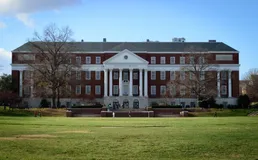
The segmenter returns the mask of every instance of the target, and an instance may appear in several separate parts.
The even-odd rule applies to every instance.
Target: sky
[[[184,37],[187,42],[206,42],[211,39],[226,43],[240,52],[240,79],[250,68],[258,68],[256,56],[258,41],[258,0],[153,0],[88,0],[0,0],[0,75],[4,73],[11,74],[11,51],[25,43],[32,38],[35,31],[42,33],[45,27],[51,23],[55,23],[58,27],[69,26],[74,32],[73,38],[76,42],[84,38],[84,41],[102,41],[103,38],[107,38],[107,41],[146,41],[146,39],[168,42],[175,37]]]

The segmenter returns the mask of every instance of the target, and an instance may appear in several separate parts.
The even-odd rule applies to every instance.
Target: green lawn
[[[6,160],[10,159],[15,160],[59,160],[68,160],[72,159],[77,160],[104,159],[118,159],[122,160],[127,159],[153,159],[157,160],[162,159],[201,159],[205,160],[212,159],[216,160],[227,159],[249,159],[253,160],[258,159],[258,117],[222,117],[171,118],[77,118],[55,117],[0,117],[0,159]]]

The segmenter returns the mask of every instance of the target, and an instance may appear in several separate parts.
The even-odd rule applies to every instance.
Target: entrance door
[[[123,108],[129,108],[129,102],[126,98],[123,102]]]
[[[135,109],[139,109],[139,100],[137,99],[136,98],[133,102],[133,108]]]
[[[119,105],[119,102],[116,98],[113,102],[113,109],[118,109]]]

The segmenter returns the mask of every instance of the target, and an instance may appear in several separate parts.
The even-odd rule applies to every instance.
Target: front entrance
[[[139,100],[137,99],[136,98],[133,102],[133,108],[135,109],[139,109]]]
[[[119,102],[116,98],[113,102],[113,109],[118,109],[119,107]]]
[[[123,102],[123,108],[129,108],[129,102],[126,98]]]

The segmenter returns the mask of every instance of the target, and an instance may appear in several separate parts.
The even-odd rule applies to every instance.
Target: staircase
[[[258,111],[255,111],[249,114],[247,115],[250,116],[258,116]]]

